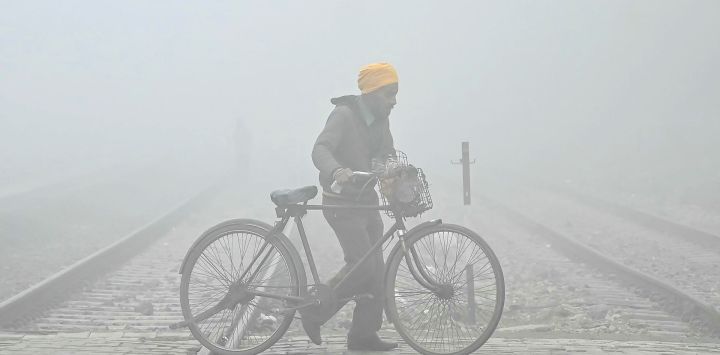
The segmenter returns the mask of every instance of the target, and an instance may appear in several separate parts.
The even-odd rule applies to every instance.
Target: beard
[[[380,120],[387,119],[392,109],[392,108],[387,106],[376,103],[374,103],[369,107],[371,112],[375,117],[376,119]]]

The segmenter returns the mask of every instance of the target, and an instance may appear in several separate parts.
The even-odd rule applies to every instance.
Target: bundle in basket
[[[430,197],[428,186],[425,176],[421,169],[417,168],[412,165],[398,165],[388,169],[384,175],[379,179],[379,188],[384,204],[391,205],[391,210],[387,211],[388,215],[392,218],[397,214],[403,217],[415,217],[432,208],[432,201]]]

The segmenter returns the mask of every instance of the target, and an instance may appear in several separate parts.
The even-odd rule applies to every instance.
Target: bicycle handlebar
[[[353,171],[352,176],[355,177],[373,177],[377,175],[375,173],[360,171]]]
[[[377,174],[369,172],[359,171],[353,171],[351,179],[355,182],[357,177],[372,178],[377,176]],[[340,193],[342,187],[337,181],[333,181],[331,185],[331,191],[335,192],[336,193]]]
[[[353,171],[351,177],[352,182],[357,182],[357,178],[364,178],[368,179],[374,178],[378,178],[381,176],[394,177],[400,174],[405,171],[409,168],[414,170],[417,174],[417,170],[411,166],[409,167],[403,167],[398,169],[394,169],[387,171],[382,175],[377,173],[361,171]],[[338,181],[333,181],[331,185],[331,190],[337,194],[342,189],[341,185],[336,182]]]

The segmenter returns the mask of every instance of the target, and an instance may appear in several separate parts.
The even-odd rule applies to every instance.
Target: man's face
[[[382,87],[372,92],[365,94],[366,102],[375,116],[379,118],[387,118],[393,108],[397,104],[396,97],[398,90],[398,84],[394,83]]]

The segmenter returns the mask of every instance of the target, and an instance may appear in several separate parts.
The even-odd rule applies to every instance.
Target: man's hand
[[[333,177],[335,181],[339,184],[344,184],[349,181],[352,177],[353,176],[353,172],[351,169],[347,168],[338,168],[334,173]]]

